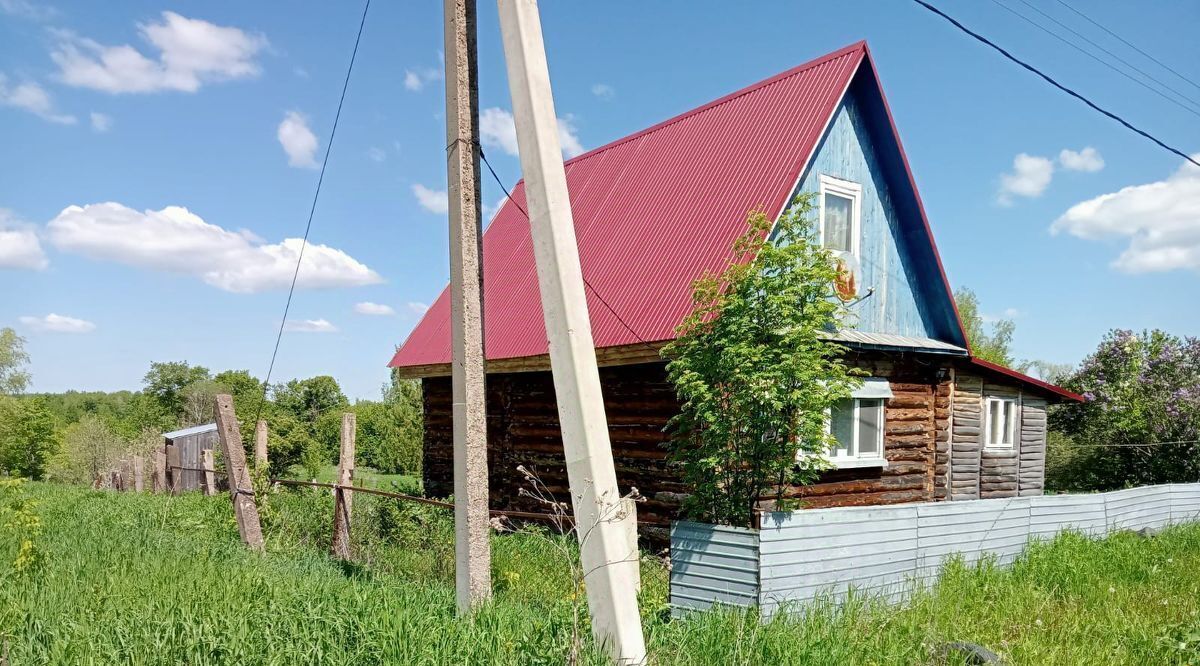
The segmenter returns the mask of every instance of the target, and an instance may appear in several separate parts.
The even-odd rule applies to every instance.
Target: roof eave
[[[995,363],[972,356],[967,359],[969,364],[977,368],[996,373],[1032,386],[1060,399],[1075,402],[1086,402],[1085,397],[1053,384],[1029,376],[1020,372]]]

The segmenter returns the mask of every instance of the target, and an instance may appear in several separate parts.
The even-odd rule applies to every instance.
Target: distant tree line
[[[70,391],[53,394],[26,394],[30,379],[25,367],[29,360],[22,339],[11,329],[0,329],[0,470],[15,475],[86,483],[110,468],[115,461],[128,454],[147,454],[162,443],[162,432],[212,422],[216,394],[231,393],[247,449],[252,445],[256,415],[268,421],[270,434],[268,446],[272,475],[283,475],[301,470],[308,476],[315,476],[319,468],[337,460],[342,412],[355,412],[357,420],[357,458],[359,465],[383,472],[419,475],[421,462],[422,414],[419,382],[394,378],[381,389],[380,400],[349,401],[333,376],[318,376],[273,384],[265,389],[262,381],[244,370],[211,371],[184,361],[152,362],[139,391],[95,392]]]

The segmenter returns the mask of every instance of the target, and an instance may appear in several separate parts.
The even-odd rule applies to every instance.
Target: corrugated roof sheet
[[[582,269],[590,288],[586,290],[595,344],[601,348],[674,338],[674,329],[691,308],[691,283],[706,270],[719,270],[728,263],[732,241],[745,231],[746,213],[759,207],[774,217],[781,211],[867,50],[861,41],[625,138],[596,149],[565,163]],[[506,202],[485,232],[483,242],[486,353],[489,360],[547,354],[547,343],[527,218],[510,202]],[[392,367],[450,363],[450,297],[445,289],[391,360]],[[526,208],[523,182],[514,187],[513,198]],[[598,292],[628,328],[596,297]]]
[[[161,436],[166,439],[173,439],[185,436],[214,431],[218,430],[216,423],[210,423],[191,427],[165,433]]]
[[[897,348],[931,352],[946,353],[966,356],[970,352],[965,348],[931,338],[867,332],[850,329],[839,331],[828,336],[830,340],[849,343],[873,348],[888,349]]]

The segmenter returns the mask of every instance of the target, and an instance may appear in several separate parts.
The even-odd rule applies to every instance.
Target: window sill
[[[887,468],[888,464],[887,460],[882,458],[862,458],[848,459],[829,459],[835,469],[872,468]]]

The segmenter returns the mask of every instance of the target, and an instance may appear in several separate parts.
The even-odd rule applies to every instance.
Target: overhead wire
[[[1196,107],[1187,105],[1099,57],[1078,45],[998,0],[991,0],[995,4],[1033,26],[1124,77],[1198,117],[1200,113]],[[1193,104],[1200,104],[1141,70],[1135,67],[1109,51],[1091,41],[1024,0],[1019,1],[1027,5],[1104,52],[1148,78]]]
[[[371,1],[365,0],[350,60],[347,68],[330,135],[326,147],[306,224],[282,316],[266,376],[263,382],[261,397],[255,415],[254,424],[260,419],[267,399],[267,392],[291,306],[303,258],[311,230],[316,208],[318,202],[344,104],[349,84],[354,67]]]
[[[1196,88],[1200,90],[1200,84],[1154,56],[1140,48],[1118,34],[1063,0],[1055,0],[1060,4],[1101,30],[1135,51]]]
[[[1095,111],[1117,122],[1131,131],[1145,138],[1164,149],[1199,167],[1200,162],[1181,150],[1170,145],[1146,131],[1139,128],[1115,113],[1102,108],[1085,96],[1062,84],[1036,67],[1019,58],[986,37],[974,31],[936,7],[924,0],[912,0],[918,5],[942,18],[964,33],[995,50],[1009,60],[1036,75],[1054,87],[1083,103]]]

